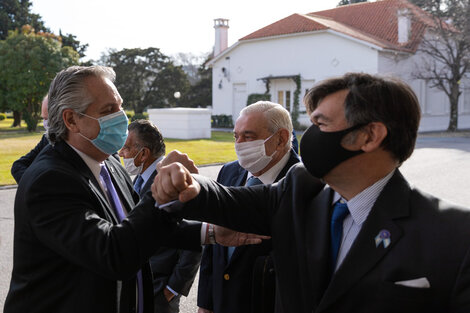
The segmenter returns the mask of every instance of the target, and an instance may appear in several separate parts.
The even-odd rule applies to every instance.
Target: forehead
[[[263,130],[267,129],[267,122],[262,112],[252,112],[254,113],[245,114],[239,117],[236,122],[235,125],[234,131],[237,132],[243,132],[247,131],[260,132]]]
[[[91,76],[86,78],[84,82],[88,92],[91,97],[93,102],[90,105],[88,109],[94,109],[98,110],[108,106],[113,106],[118,105],[119,107],[122,103],[122,100],[117,89],[113,83],[108,78],[104,78],[100,77]]]
[[[312,119],[323,119],[330,120],[345,119],[345,115],[344,104],[349,91],[350,90],[344,89],[346,90],[341,90],[333,93],[326,96],[320,101],[315,109],[312,113]]]

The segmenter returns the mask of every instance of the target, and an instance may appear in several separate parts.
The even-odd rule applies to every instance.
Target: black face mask
[[[367,124],[359,124],[341,131],[331,132],[322,132],[317,125],[313,124],[304,132],[300,144],[301,159],[307,170],[315,177],[322,178],[335,167],[346,160],[364,152],[363,150],[353,151],[347,150],[341,146],[341,142],[344,136],[354,130],[355,130]]]

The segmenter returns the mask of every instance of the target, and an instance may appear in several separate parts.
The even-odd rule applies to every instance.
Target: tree
[[[200,66],[207,60],[207,55],[209,54],[204,54],[196,55],[192,53],[177,53],[171,57],[175,64],[181,66],[183,70],[187,75],[189,81],[191,85],[195,84],[200,80],[199,73]]]
[[[417,67],[414,77],[420,79],[426,80],[430,86],[441,90],[448,96],[450,107],[450,115],[448,131],[456,131],[458,128],[458,104],[460,96],[462,92],[463,83],[468,76],[470,68],[470,7],[469,0],[420,0],[421,4],[430,14],[432,21],[428,27],[428,31],[425,35],[418,51],[423,54],[423,64]]]
[[[86,56],[86,51],[89,45],[87,44],[81,44],[79,40],[77,40],[76,36],[71,34],[62,34],[62,30],[59,30],[59,35],[61,38],[62,42],[62,46],[67,46],[71,47],[76,51],[77,51],[81,59],[82,58]]]
[[[58,71],[73,64],[78,64],[79,54],[70,47],[62,47],[59,38],[53,34],[40,32],[36,34],[31,26],[23,26],[21,31],[11,31],[9,36],[4,41],[0,41],[0,94],[0,107],[4,109],[8,109],[16,112],[13,126],[19,126],[21,121],[21,114],[23,114],[29,131],[35,131],[40,115],[40,103],[45,94],[47,94],[50,83]]]
[[[50,32],[48,28],[45,26],[41,16],[30,11],[32,3],[28,0],[0,0],[0,40],[6,39],[8,35],[8,31],[18,29],[25,25],[29,25],[33,27],[36,31]]]
[[[148,107],[160,108],[167,107],[174,107],[179,105],[178,101],[182,101],[189,88],[189,83],[186,75],[180,66],[175,66],[172,61],[157,48],[149,48],[145,49],[136,48],[132,49],[124,49],[120,51],[110,50],[108,55],[102,56],[101,63],[113,67],[116,73],[116,85],[124,101],[124,108],[133,109],[136,114],[141,113]],[[178,91],[182,95],[181,99],[174,98],[174,94]]]
[[[337,6],[340,6],[352,4],[356,3],[367,2],[367,0],[340,0],[340,1]]]
[[[200,65],[198,69],[197,74],[198,81],[193,85],[191,87],[187,95],[187,102],[190,107],[206,107],[212,105],[212,69],[206,66],[206,64],[212,57],[212,55],[208,55],[204,63]]]

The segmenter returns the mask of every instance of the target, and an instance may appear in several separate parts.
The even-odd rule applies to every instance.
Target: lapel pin
[[[391,235],[389,231],[385,229],[384,229],[379,232],[379,233],[375,238],[375,243],[377,248],[382,242],[384,247],[385,248],[386,248],[390,245],[391,241],[390,236],[391,238]]]

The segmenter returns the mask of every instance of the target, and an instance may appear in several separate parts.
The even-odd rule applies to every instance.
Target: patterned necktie
[[[107,193],[108,197],[112,203],[111,204],[114,208],[120,222],[126,217],[120,200],[116,190],[113,184],[108,171],[105,165],[101,163],[101,167],[100,176],[101,178]],[[140,270],[137,274],[138,301],[138,312],[143,313],[143,286],[142,273]]]
[[[339,201],[335,203],[333,209],[333,213],[331,219],[331,226],[330,230],[331,238],[331,263],[332,273],[334,273],[336,266],[337,258],[342,239],[343,225],[344,218],[349,214],[349,211],[346,203],[343,203]]]
[[[250,186],[263,184],[261,180],[258,178],[254,176],[251,176],[247,181],[245,185],[246,187]],[[236,247],[228,247],[227,250],[227,259],[229,262],[234,252]]]
[[[137,193],[140,194],[140,193],[142,186],[144,180],[143,179],[141,175],[138,175],[134,185],[134,188]]]

